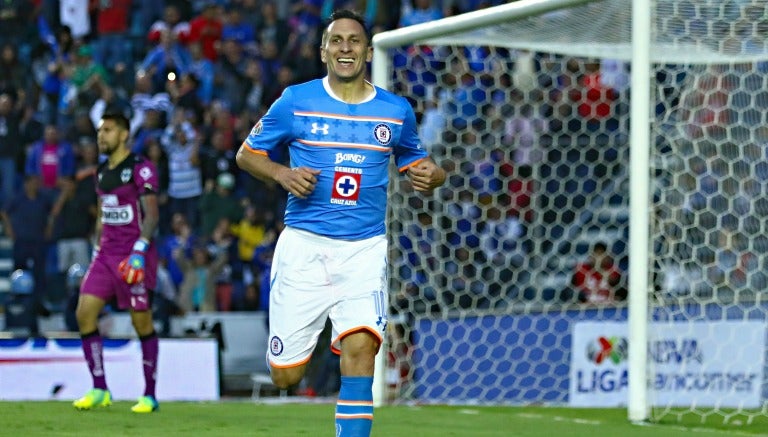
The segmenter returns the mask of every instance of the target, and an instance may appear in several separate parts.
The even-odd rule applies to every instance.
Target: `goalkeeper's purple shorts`
[[[158,260],[156,251],[152,250],[148,251],[145,256],[145,276],[143,282],[130,285],[123,280],[118,268],[119,263],[126,257],[122,256],[112,256],[105,254],[102,249],[92,261],[86,273],[81,286],[80,293],[92,295],[108,301],[115,297],[119,309],[131,309],[139,311],[151,309],[151,301],[148,290],[155,290]]]

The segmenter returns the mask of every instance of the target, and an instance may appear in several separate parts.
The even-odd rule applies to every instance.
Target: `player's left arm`
[[[141,224],[141,234],[138,240],[134,244],[131,254],[126,259],[122,261],[118,267],[126,283],[131,284],[142,282],[145,274],[145,259],[146,253],[150,246],[150,242],[157,228],[159,221],[159,212],[157,196],[155,192],[147,192],[140,197],[141,206],[144,214]]]
[[[446,173],[429,155],[422,147],[418,132],[415,114],[411,106],[406,100],[402,99],[401,104],[404,111],[403,124],[399,140],[395,148],[396,163],[400,171],[406,171],[415,191],[419,192],[428,193],[441,186],[446,181]]]
[[[141,225],[141,238],[147,241],[151,241],[159,225],[159,202],[157,193],[152,192],[150,193],[146,193],[140,197],[141,206],[144,212],[144,216]]]
[[[428,157],[407,168],[407,174],[415,191],[428,193],[443,185],[446,179],[446,175],[445,170],[436,164],[431,158]]]

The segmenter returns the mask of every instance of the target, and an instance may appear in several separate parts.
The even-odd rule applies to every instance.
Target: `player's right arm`
[[[317,182],[317,176],[321,171],[302,167],[297,167],[292,169],[284,165],[274,162],[268,157],[266,153],[260,153],[250,148],[247,144],[243,143],[240,148],[236,157],[236,161],[239,167],[253,176],[268,183],[275,182],[279,184],[287,191],[300,198],[305,198],[311,194]]]
[[[304,167],[298,167],[290,168],[274,161],[269,157],[268,153],[276,148],[289,142],[294,139],[293,124],[292,93],[289,87],[273,104],[262,118],[258,121],[242,144],[236,156],[236,161],[239,167],[253,176],[268,183],[278,183],[287,191],[295,196],[303,199],[310,195],[315,187],[320,171]]]
[[[102,220],[103,216],[102,207],[102,203],[100,197],[97,200],[97,216],[95,221],[94,236],[93,242],[94,240],[93,250],[94,254],[99,251],[100,247],[103,224]]]

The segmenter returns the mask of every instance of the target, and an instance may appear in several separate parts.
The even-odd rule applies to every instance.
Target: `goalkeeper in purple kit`
[[[152,291],[155,287],[158,261],[156,249],[152,239],[157,228],[159,215],[157,198],[158,176],[154,165],[143,157],[133,154],[127,142],[129,137],[129,121],[125,116],[117,114],[105,114],[99,123],[97,137],[99,151],[108,158],[97,170],[96,188],[101,216],[97,226],[97,245],[95,255],[82,282],[76,313],[85,358],[93,380],[93,388],[73,403],[75,408],[85,410],[112,405],[111,395],[106,382],[103,352],[103,341],[98,329],[98,316],[107,302],[114,298],[119,308],[129,310],[132,323],[141,343],[145,390],[131,411],[138,413],[149,413],[159,409],[155,394],[159,341],[154,329],[151,309]]]

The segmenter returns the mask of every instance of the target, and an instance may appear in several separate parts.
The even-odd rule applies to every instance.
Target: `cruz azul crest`
[[[392,138],[392,132],[389,126],[385,124],[378,124],[374,129],[374,136],[379,143],[386,146],[391,142]]]

